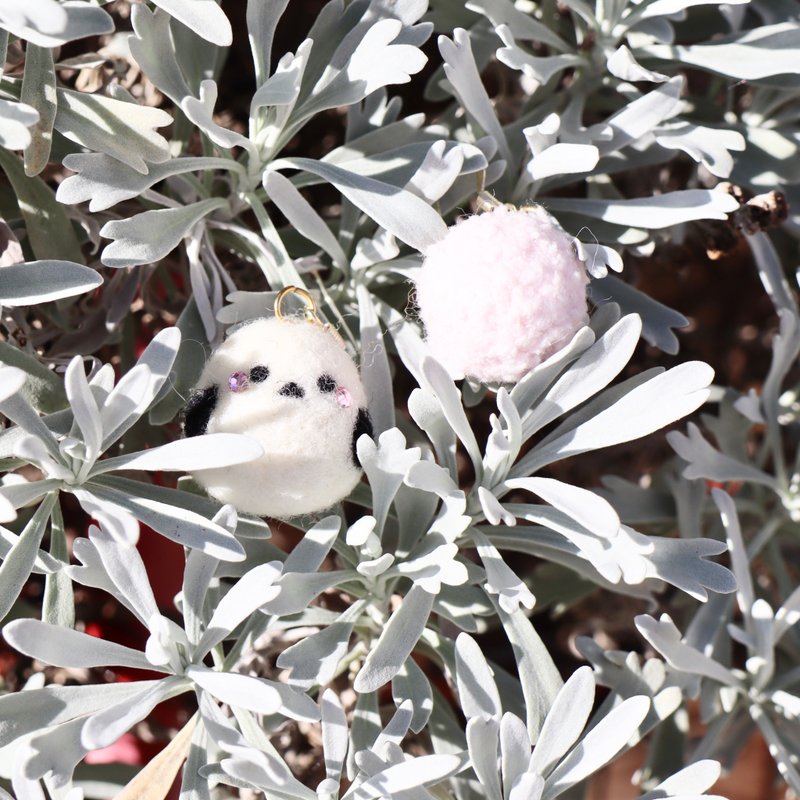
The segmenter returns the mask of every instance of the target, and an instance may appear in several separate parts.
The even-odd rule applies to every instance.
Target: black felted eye
[[[330,393],[334,391],[336,387],[336,383],[332,377],[327,374],[322,374],[317,381],[317,385],[320,392],[325,393]]]
[[[251,382],[256,383],[264,382],[269,376],[270,372],[268,366],[258,365],[250,369],[249,378]]]

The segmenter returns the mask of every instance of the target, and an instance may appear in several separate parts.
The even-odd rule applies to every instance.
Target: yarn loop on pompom
[[[574,333],[588,321],[586,291],[588,281],[583,262],[577,257],[570,237],[543,207],[513,208],[498,206],[494,210],[466,218],[450,228],[444,238],[429,248],[416,282],[416,299],[431,352],[456,379],[466,376],[485,382],[515,382],[535,366],[566,345]]]

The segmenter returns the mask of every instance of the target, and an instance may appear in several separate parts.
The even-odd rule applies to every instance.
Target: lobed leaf
[[[678,671],[708,677],[726,686],[739,687],[742,683],[730,670],[708,656],[681,641],[680,633],[668,615],[663,613],[658,621],[648,615],[638,615],[635,619],[636,626],[645,639]]]
[[[485,133],[492,137],[504,159],[511,161],[511,153],[508,142],[481,81],[473,53],[469,34],[463,28],[456,28],[453,32],[453,40],[441,35],[438,40],[439,49],[444,61],[444,71],[462,105]]]
[[[746,481],[775,488],[776,484],[774,477],[751,465],[740,461],[717,450],[704,438],[696,424],[690,422],[687,428],[688,436],[675,430],[667,434],[666,439],[675,451],[687,464],[683,470],[683,476],[690,479],[703,478],[720,482],[735,481]]]
[[[536,449],[518,463],[513,474],[521,474],[523,469],[529,470],[568,456],[640,438],[694,411],[706,401],[710,391],[709,386],[713,377],[713,369],[703,362],[687,362],[653,377],[624,394],[611,405],[577,427]]]
[[[173,676],[144,687],[137,693],[99,711],[87,719],[81,731],[81,743],[89,750],[104,748],[112,744],[134,725],[149,715],[155,706],[173,696],[188,689],[188,682],[185,678]]]
[[[148,170],[148,162],[159,163],[169,159],[168,141],[154,131],[173,122],[172,117],[162,110],[99,95],[65,89],[57,89],[58,108],[54,126],[62,135],[93,152],[104,153],[128,165],[144,175]]]
[[[100,230],[100,236],[115,240],[104,248],[101,260],[104,265],[117,268],[134,266],[156,262],[172,251],[192,229],[199,222],[215,210],[227,205],[227,201],[220,197],[201,201],[176,208],[160,209],[142,212],[128,219],[108,221]]]

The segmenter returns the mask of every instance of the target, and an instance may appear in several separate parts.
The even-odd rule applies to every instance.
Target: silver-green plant
[[[230,46],[243,47],[215,0],[158,0],[130,5],[131,34],[115,33],[115,16],[89,0],[0,0],[0,54],[24,53],[24,69],[0,75],[0,168],[5,173],[0,281],[0,411],[9,422],[0,433],[0,611],[6,643],[41,663],[71,669],[124,666],[155,671],[160,677],[131,683],[47,685],[39,672],[20,693],[0,695],[0,772],[21,799],[116,795],[74,772],[88,752],[109,745],[169,697],[193,691],[199,709],[168,755],[182,770],[181,800],[231,796],[246,788],[273,798],[442,798],[510,800],[580,797],[590,776],[646,736],[656,738],[695,689],[700,675],[716,732],[748,712],[776,749],[779,766],[794,788],[793,729],[777,722],[797,711],[788,689],[795,674],[772,653],[794,637],[795,595],[786,590],[774,620],[747,582],[748,567],[725,499],[733,573],[715,561],[727,543],[684,524],[679,539],[638,530],[662,504],[655,493],[594,490],[551,477],[552,464],[651,434],[697,410],[712,394],[713,369],[700,361],[620,378],[641,337],[674,354],[683,317],[606,272],[621,269],[624,253],[645,254],[702,220],[724,221],[740,204],[713,183],[733,175],[757,191],[779,167],[758,161],[766,137],[797,138],[791,106],[800,70],[800,26],[796,4],[741,0],[719,7],[694,0],[546,0],[538,5],[504,0],[330,0],[292,52],[272,56],[282,20],[303,8],[302,0],[247,0],[246,21],[255,79],[244,130],[219,124],[227,90],[220,74]],[[276,292],[287,285],[306,286],[359,360],[376,432],[356,444],[366,477],[342,508],[296,521],[304,537],[288,554],[272,543],[269,524],[207,499],[187,477],[174,488],[155,485],[140,473],[218,467],[258,458],[261,448],[246,436],[206,435],[182,441],[173,423],[209,352],[228,326],[266,313]],[[456,385],[426,348],[421,326],[404,312],[420,258],[481,188],[507,203],[543,202],[570,232],[591,276],[592,318],[564,348],[511,386]],[[733,638],[751,649],[746,676],[723,662],[711,674],[674,655],[682,648],[667,620],[639,624],[669,666],[585,647],[597,675],[582,667],[564,683],[531,618],[537,586],[515,572],[515,551],[552,563],[572,579],[651,602],[669,584],[699,602],[693,643],[721,648]],[[743,477],[693,429],[670,440],[700,477],[752,481],[773,499],[751,557],[796,513],[799,481],[778,457],[796,400],[780,390],[800,347],[798,310],[766,237],[753,238],[765,282],[782,315],[782,332],[762,398],[725,396],[722,403],[769,430],[759,462]],[[163,96],[164,109],[149,107],[115,80],[90,93],[68,82],[69,69],[100,69],[104,58],[91,52],[61,61],[60,46],[105,35]],[[149,635],[143,652],[86,635],[75,616],[74,583],[102,591],[131,612]],[[183,624],[159,611],[136,545],[140,523],[185,546],[184,585],[174,604]],[[131,355],[138,318],[133,309],[162,263],[182,266],[188,287],[174,315],[136,360]],[[720,771],[702,747],[651,775],[640,800],[704,798]],[[294,722],[319,726],[326,777],[315,787],[300,782],[272,737]],[[723,106],[686,93],[686,70],[710,72],[719,92],[730,78],[756,81],[751,107]],[[342,110],[342,142],[319,159],[293,154],[291,143],[333,109]],[[434,118],[404,113],[395,86],[410,82],[446,107]],[[68,546],[61,506],[71,494],[95,522]],[[477,643],[488,630],[502,630],[513,654],[512,672]],[[247,665],[265,639],[280,651],[270,678],[247,674]],[[700,519],[702,496],[674,477],[681,521]],[[658,170],[689,158],[690,176],[679,190],[659,185]],[[480,74],[491,61],[513,88],[492,102]],[[41,609],[18,600],[30,575],[45,575]],[[713,431],[739,449],[744,430],[727,411]],[[746,627],[729,632],[720,621],[733,605],[734,577]],[[333,215],[313,204],[321,183],[341,195]],[[625,196],[625,173],[649,174],[642,196]],[[421,79],[434,29],[441,34],[427,89]],[[740,511],[759,517],[761,494],[742,497]],[[239,286],[229,266],[232,259],[247,263],[249,282]],[[595,682],[612,689],[593,714]],[[318,600],[347,597],[341,612]],[[694,25],[691,44],[681,43],[686,19]],[[432,681],[434,672],[449,684],[450,699]],[[68,169],[55,192],[47,175]],[[485,420],[490,432],[482,442],[474,430]],[[148,798],[168,789],[152,780]],[[635,496],[638,517],[623,502]]]
[[[800,740],[797,661],[798,641],[794,626],[800,618],[800,593],[788,558],[797,529],[798,455],[796,451],[796,392],[790,378],[800,347],[800,319],[794,291],[785,277],[776,251],[765,235],[747,237],[764,287],[773,303],[779,319],[779,332],[772,338],[772,360],[760,391],[718,393],[718,414],[700,416],[705,431],[691,422],[686,433],[674,431],[666,436],[679,457],[676,465],[666,466],[662,489],[669,495],[684,537],[703,531],[726,540],[737,585],[736,597],[717,595],[708,604],[686,615],[685,635],[669,614],[637,616],[635,623],[641,634],[667,663],[663,685],[681,686],[688,697],[699,699],[702,718],[709,728],[691,749],[695,758],[715,756],[730,765],[755,727],[760,730],[783,778],[795,792],[800,790],[800,775],[796,752]],[[635,494],[613,486],[607,496],[625,518]],[[595,665],[609,658],[587,641],[581,647]],[[607,685],[616,685],[623,673],[605,669]],[[743,649],[744,657],[735,655],[736,647]]]

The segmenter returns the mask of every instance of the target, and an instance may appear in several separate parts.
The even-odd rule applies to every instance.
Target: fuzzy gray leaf
[[[156,262],[173,250],[198,222],[215,210],[227,204],[226,200],[218,198],[200,201],[183,207],[145,211],[128,219],[108,221],[100,231],[100,235],[114,240],[112,244],[106,245],[101,258],[103,264],[116,268],[134,266]]]
[[[713,42],[684,46],[671,47],[664,45],[655,45],[644,48],[645,52],[659,58],[665,58],[687,64],[740,80],[757,80],[783,74],[795,74],[800,56],[800,25],[794,20],[771,25],[764,25],[740,34],[716,38]]]
[[[106,532],[90,525],[89,534],[90,540],[101,560],[103,569],[111,579],[116,591],[125,598],[125,603],[145,626],[152,617],[159,612],[143,561],[136,548],[122,545]]]
[[[553,211],[568,211],[582,214],[614,224],[652,230],[657,230],[686,222],[705,219],[726,220],[728,214],[738,209],[739,204],[731,195],[718,191],[699,189],[686,189],[645,198],[613,200],[577,199],[571,198],[567,201],[558,198],[548,199],[548,208]]]
[[[639,800],[655,800],[666,797],[683,798],[685,795],[687,800],[693,800],[697,794],[697,800],[720,778],[721,768],[719,762],[711,760],[701,760],[693,763],[661,782],[651,791],[642,796]],[[708,800],[716,800],[716,795]]]
[[[749,464],[741,462],[717,450],[704,438],[696,424],[690,422],[687,427],[687,436],[675,430],[667,434],[667,440],[675,451],[688,464],[683,470],[684,477],[691,479],[702,478],[721,482],[734,481],[747,481],[775,488],[776,484],[773,477]]]
[[[156,705],[174,695],[189,688],[188,683],[184,678],[172,677],[145,686],[136,694],[107,707],[93,715],[86,722],[81,733],[82,743],[89,751],[109,746],[135,724],[145,718]]]
[[[22,370],[26,375],[25,382],[21,390],[23,395],[36,410],[43,413],[52,413],[65,408],[67,401],[62,381],[55,372],[47,367],[44,361],[35,355],[3,341],[0,345],[0,364]],[[5,379],[0,376],[0,387],[15,386],[9,371]],[[0,400],[3,396],[4,388],[0,388]]]
[[[523,419],[523,437],[527,438],[542,427],[586,400],[606,386],[618,375],[630,358],[638,342],[641,331],[641,319],[636,315],[626,315],[584,352],[552,386],[538,403]]]
[[[12,150],[18,150],[26,148],[30,145],[32,138],[30,128],[39,122],[39,112],[28,104],[14,102],[0,98],[0,146]]]
[[[52,495],[40,505],[0,565],[0,620],[6,616],[17,599],[34,566],[45,531],[52,507],[56,501],[56,496]]]
[[[548,784],[543,795],[543,800],[550,800],[593,773],[613,758],[635,734],[650,709],[651,699],[645,696],[636,696],[627,699],[613,709],[594,727],[556,768],[548,780]]]
[[[582,56],[572,53],[565,53],[551,56],[539,57],[533,55],[523,49],[516,42],[512,31],[507,25],[499,25],[496,32],[506,46],[497,50],[497,59],[513,69],[522,71],[525,76],[539,84],[547,83],[551,78],[569,68],[580,66],[583,61]]]
[[[545,720],[530,761],[530,770],[541,775],[547,775],[580,736],[589,718],[594,700],[595,690],[595,681],[590,667],[580,667],[566,682],[556,697]]]
[[[148,170],[147,162],[160,163],[169,159],[169,143],[154,130],[171,124],[173,118],[164,111],[100,95],[63,89],[57,89],[58,108],[54,126],[62,135],[94,152],[104,153],[127,164],[137,171],[146,174]]]
[[[499,762],[499,720],[494,717],[477,716],[468,719],[466,730],[467,745],[471,763],[484,791],[487,800],[503,800]]]
[[[223,560],[239,561],[244,558],[244,549],[229,531],[194,511],[143,496],[145,484],[141,493],[132,496],[111,486],[108,478],[99,478],[85,485],[86,492],[104,503],[119,507],[150,527],[169,538],[185,546],[198,548]]]
[[[224,703],[253,711],[260,714],[273,714],[281,708],[283,702],[280,692],[268,682],[252,676],[229,672],[216,671],[200,665],[192,665],[186,668],[186,676]]]
[[[422,731],[428,723],[433,709],[433,698],[431,686],[425,674],[412,658],[408,658],[402,667],[392,680],[392,694],[395,704],[399,707],[403,702],[410,701],[413,711],[409,725],[412,731],[418,733]]]
[[[154,4],[162,9],[181,22],[203,39],[222,47],[230,45],[232,41],[232,32],[230,22],[218,4],[215,0],[154,0]]]
[[[136,422],[157,396],[170,375],[181,343],[181,332],[177,327],[163,329],[156,334],[142,353],[135,366],[120,378],[117,384],[104,401],[100,410],[104,433],[103,449],[107,448],[120,437]]]
[[[24,654],[54,666],[81,668],[87,668],[101,666],[125,666],[139,669],[152,670],[152,666],[143,653],[124,646],[76,631],[30,619],[17,619],[4,627],[3,635],[7,642]]]
[[[321,709],[323,750],[325,758],[327,780],[331,781],[338,788],[348,745],[348,733],[347,718],[339,700],[332,690],[326,688],[320,701]]]
[[[530,740],[536,743],[545,718],[563,684],[560,676],[544,644],[530,621],[520,609],[510,613],[498,606],[497,610],[504,629],[513,649],[526,706],[526,722]]]
[[[400,607],[390,618],[376,644],[370,652],[353,685],[356,691],[363,694],[375,691],[389,681],[400,670],[416,644],[426,625],[433,603],[434,596],[415,584],[405,597]]]
[[[428,755],[414,758],[402,763],[393,765],[381,771],[345,794],[341,800],[370,800],[374,798],[385,797],[419,787],[438,782],[462,769],[466,760],[456,755]]]
[[[152,13],[145,4],[137,4],[131,7],[131,21],[135,34],[128,39],[128,44],[133,57],[151,81],[178,106],[184,98],[192,94],[176,58],[175,49],[170,33],[170,17],[163,9],[157,9]]]
[[[704,603],[708,598],[708,590],[723,594],[730,594],[736,590],[737,580],[729,569],[706,559],[710,556],[720,555],[728,549],[723,543],[712,539],[697,538],[679,539],[652,537],[653,551],[645,557],[651,566],[655,576],[670,583]]]
[[[364,286],[358,285],[356,290],[359,306],[361,350],[362,355],[361,374],[368,398],[375,434],[379,435],[395,426],[395,406],[392,388],[392,379],[386,346],[371,294]]]
[[[682,314],[661,303],[627,283],[614,276],[607,276],[591,282],[589,288],[589,296],[593,302],[612,305],[617,303],[625,315],[633,313],[638,314],[642,320],[642,337],[649,343],[667,353],[673,355],[678,354],[679,342],[672,329],[689,326],[689,320]]]
[[[539,42],[546,44],[561,52],[566,52],[570,50],[570,46],[547,26],[532,15],[525,13],[519,9],[509,0],[469,0],[464,4],[467,9],[480,13],[487,17],[496,28],[500,25],[506,25],[513,30],[520,39]]]
[[[137,197],[148,188],[168,177],[194,171],[220,169],[237,170],[238,164],[231,159],[196,157],[175,158],[158,164],[149,164],[147,173],[143,173],[123,162],[103,153],[73,153],[63,159],[64,166],[77,174],[71,175],[61,182],[56,193],[57,200],[62,203],[73,204],[89,201],[89,210],[93,212],[105,210],[120,202]],[[136,5],[134,10],[145,6]]]
[[[453,41],[443,36],[439,37],[438,44],[445,64],[444,69],[447,77],[468,113],[474,118],[484,132],[493,138],[506,161],[511,161],[511,154],[507,140],[487,94],[482,84],[472,50],[469,34],[460,27],[453,31]]]
[[[75,40],[114,32],[114,24],[110,15],[103,9],[89,2],[72,1],[66,4],[58,3],[53,0],[35,0],[26,3],[4,2],[0,8],[0,25],[15,35],[43,48],[53,48]]]
[[[143,451],[103,460],[94,471],[94,475],[115,470],[188,471],[194,471],[215,468],[220,468],[255,460],[263,455],[263,450],[258,441],[249,436],[238,434],[216,433],[184,439],[178,439],[163,445]]]
[[[515,469],[518,475],[523,466],[529,470],[533,464],[541,466],[555,459],[640,438],[694,411],[706,401],[710,392],[709,386],[713,378],[713,369],[703,362],[686,362],[652,378],[633,389],[591,419],[536,450],[521,460]]]
[[[94,269],[69,261],[41,260],[6,266],[2,268],[2,283],[0,287],[0,304],[6,306],[27,306],[85,293],[103,284],[103,279]]]
[[[635,624],[642,635],[676,670],[692,674],[706,676],[726,686],[739,687],[742,683],[730,670],[694,648],[681,641],[680,632],[667,614],[662,614],[659,621],[648,615],[638,615],[635,619]]]
[[[647,81],[657,83],[661,83],[669,80],[669,76],[643,68],[636,60],[631,52],[625,45],[621,45],[607,60],[607,68],[614,76],[626,81]]]
[[[740,609],[746,614],[752,608],[756,598],[755,589],[751,572],[750,563],[735,504],[730,495],[715,487],[712,491],[712,497],[720,513],[721,520],[725,530],[732,567],[735,578],[734,583]]]
[[[456,641],[455,652],[456,675],[459,697],[464,714],[468,719],[474,717],[492,717],[499,721],[502,714],[502,707],[492,671],[475,640],[466,634],[461,632]]]
[[[202,638],[195,649],[195,657],[201,659],[217,644],[230,634],[237,625],[262,605],[275,597],[280,590],[274,585],[281,573],[282,565],[278,562],[270,562],[255,567],[247,572],[227,593],[218,603]]]
[[[75,718],[88,715],[134,696],[145,687],[159,685],[160,681],[128,682],[64,686],[55,684],[39,689],[29,689],[23,692],[10,693],[0,696],[0,747],[4,747],[23,736],[36,730],[58,725]]]
[[[377,443],[367,437],[361,437],[357,444],[357,449],[359,460],[367,475],[372,489],[374,515],[377,521],[377,531],[380,536],[392,502],[399,488],[409,471],[420,460],[421,452],[419,447],[407,448],[405,437],[396,427],[382,433],[378,438]]]
[[[601,537],[612,538],[617,535],[621,523],[618,515],[608,501],[591,491],[549,478],[529,478],[511,479],[504,484],[509,488],[519,488],[533,492],[555,508],[565,513],[581,525]]]
[[[667,149],[679,149],[685,152],[696,161],[703,164],[713,175],[723,178],[729,177],[733,169],[734,161],[730,151],[741,151],[745,149],[745,138],[737,131],[705,127],[688,123],[678,123],[658,132],[656,136],[656,142]]]
[[[270,169],[294,168],[304,170],[322,178],[336,187],[349,200],[368,215],[379,225],[389,231],[402,241],[423,252],[431,245],[442,238],[446,230],[445,224],[437,212],[424,201],[412,193],[371,178],[365,177],[325,162],[296,157],[281,159],[272,163]]]
[[[290,223],[306,238],[320,247],[331,256],[334,264],[341,270],[347,270],[348,260],[341,246],[328,226],[291,182],[277,171],[267,172],[263,183],[269,197],[278,207]]]
[[[28,104],[38,112],[38,121],[30,128],[31,142],[24,149],[24,168],[27,176],[38,175],[46,166],[50,158],[53,128],[56,112],[56,79],[52,51],[48,48],[43,48],[30,43],[26,49],[25,69],[21,93],[22,102]]]
[[[316,633],[306,637],[283,651],[277,659],[277,664],[281,669],[290,669],[289,683],[303,689],[308,689],[315,685],[323,686],[333,680],[339,664],[347,653],[350,637],[354,626],[353,622],[339,620]]]
[[[248,0],[246,17],[249,41],[255,67],[257,84],[261,85],[269,74],[272,46],[276,26],[283,13],[288,6],[289,0]]]

